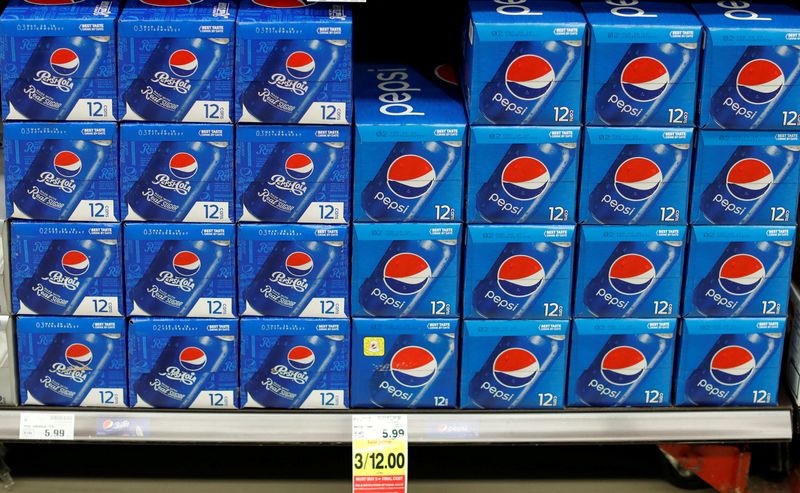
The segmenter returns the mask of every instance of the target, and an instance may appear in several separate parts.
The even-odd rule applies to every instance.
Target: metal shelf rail
[[[435,444],[512,443],[556,444],[573,443],[708,443],[770,441],[789,441],[792,437],[792,410],[790,406],[759,409],[685,409],[587,410],[573,409],[556,412],[508,412],[498,413],[453,411],[408,412],[410,442]],[[241,411],[234,412],[194,411],[16,408],[0,410],[0,441],[19,440],[20,413],[68,413],[74,415],[74,440],[88,442],[108,441],[198,443],[264,444],[293,443],[348,443],[351,439],[351,417],[355,411],[326,413],[302,411],[285,412]]]

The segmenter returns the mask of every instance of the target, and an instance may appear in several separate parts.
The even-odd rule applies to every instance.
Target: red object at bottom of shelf
[[[673,458],[685,469],[690,471],[708,483],[711,487],[720,492],[729,493],[746,491],[747,487],[751,457],[750,452],[744,447],[732,445],[699,445],[677,444],[663,444],[658,447]]]

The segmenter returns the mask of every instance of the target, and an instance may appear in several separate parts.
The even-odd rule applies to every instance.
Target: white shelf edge
[[[547,444],[570,443],[616,443],[789,441],[792,437],[791,410],[784,408],[745,410],[628,410],[590,411],[485,413],[479,412],[408,412],[410,441],[414,443],[526,443]],[[18,440],[20,412],[71,413],[75,415],[75,441],[177,442],[182,443],[342,443],[350,441],[352,412],[323,413],[303,412],[218,412],[101,410],[16,408],[0,410],[0,441]],[[128,421],[128,436],[103,432],[103,424],[107,419],[117,424]]]

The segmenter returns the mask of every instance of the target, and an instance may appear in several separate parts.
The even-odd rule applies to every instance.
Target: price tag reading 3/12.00
[[[388,415],[354,414],[352,420],[353,480],[353,493],[407,493],[407,466],[408,444],[407,415]]]
[[[22,440],[74,440],[74,414],[70,413],[48,413],[37,411],[35,412],[24,412],[20,413],[20,419],[19,438]]]

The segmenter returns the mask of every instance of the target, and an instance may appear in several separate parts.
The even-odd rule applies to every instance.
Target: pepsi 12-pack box
[[[468,225],[466,237],[466,254],[463,290],[463,314],[464,318],[510,319],[569,318],[572,310],[571,301],[573,274],[573,254],[575,250],[575,226],[495,225]]]
[[[125,320],[120,318],[74,317],[45,317],[21,316],[17,319],[17,343],[19,367],[19,385],[22,405],[114,407],[125,407],[127,402],[127,377]]]
[[[135,124],[122,124],[120,128],[120,154],[122,215],[125,221],[232,223],[234,188],[234,135],[232,125]]]
[[[800,126],[800,51],[798,25],[800,21],[800,10],[792,2],[758,2],[738,0],[704,1],[691,3],[706,28],[707,38],[705,43],[698,125],[703,128],[785,130],[793,130]]]
[[[571,2],[556,0],[497,0],[493,1],[473,0],[468,3],[468,15],[463,44],[465,53],[463,85],[471,125],[574,125],[582,122],[584,54],[586,45],[586,22],[578,7]]]
[[[423,71],[404,65],[356,65],[356,121],[353,202],[353,220],[367,222],[458,221],[463,219],[464,163],[466,152],[466,120],[462,100],[450,83],[438,77],[435,70]]]
[[[683,302],[683,315],[687,317],[740,317],[783,316],[787,315],[795,235],[795,226],[693,226],[685,274],[685,286]]]
[[[50,123],[9,122],[4,125],[3,148],[5,163],[6,197],[8,215],[12,218],[51,221],[75,221],[116,222],[120,219],[119,200],[118,132],[116,124],[103,122],[87,124],[58,122]]]
[[[126,223],[125,228],[125,281],[127,293],[126,315],[138,316],[235,318],[237,312],[236,301],[235,232],[234,225],[218,225],[147,223]]]
[[[2,111],[4,120],[59,121],[115,121],[117,98],[117,19],[121,2],[114,0],[59,1],[37,0],[10,0],[0,16],[0,25],[3,67],[2,74]]]
[[[236,72],[235,81],[236,121],[244,123],[348,125],[352,120],[352,19],[350,9],[340,4],[278,0],[242,0],[239,5],[239,12],[236,25]]]
[[[465,320],[463,326],[460,383],[460,407],[467,409],[519,409],[564,408],[565,400],[570,324],[569,320],[537,321]]]
[[[119,119],[127,121],[228,123],[232,121],[232,110],[234,75],[234,27],[237,3],[225,0],[188,1],[156,0],[130,0],[126,4],[119,18]]]
[[[351,279],[351,314],[356,317],[433,317],[450,318],[458,316],[460,312],[461,230],[462,224],[421,223],[417,224],[378,224],[362,223],[353,225],[353,261]]]
[[[538,127],[476,126],[470,129],[469,163],[467,169],[467,221],[471,223],[524,224],[575,223],[577,219],[578,169],[581,135],[581,127]]]
[[[786,323],[786,318],[708,318],[704,319],[685,319],[682,326],[675,380],[675,405],[722,406],[775,406],[778,400],[779,381]]]
[[[703,130],[698,133],[697,154],[693,178],[691,223],[731,225],[746,224],[758,225],[796,223],[796,216],[800,175],[800,133],[760,131],[725,131]]]
[[[123,316],[122,259],[122,233],[120,224],[76,223],[51,223],[14,221],[11,226],[12,305],[14,313],[19,315],[92,316]]]
[[[350,350],[350,320],[246,318],[240,321],[241,338],[240,367],[240,408],[253,408],[345,409],[349,406]]]
[[[636,226],[584,226],[579,229],[579,250],[577,259],[573,316],[578,317],[619,318],[658,318],[679,316],[683,280],[684,253],[686,244],[686,227]]]
[[[253,126],[239,125],[236,130],[237,143],[236,162],[236,221],[280,223],[346,224],[350,221],[351,173],[351,135],[349,126]]]
[[[453,408],[457,406],[458,383],[458,355],[459,321],[452,319],[374,319],[353,319],[351,377],[351,407],[356,408],[387,408],[391,409],[422,408]]]
[[[689,180],[692,168],[694,129],[647,128],[617,128],[589,127],[585,130],[581,176],[579,222],[585,224],[686,224],[688,220]]]
[[[239,304],[242,316],[287,317],[294,318],[347,318],[349,313],[349,279],[350,265],[349,246],[350,236],[348,226],[239,224],[238,229],[238,278]]]
[[[667,126],[690,127],[694,125],[700,60],[703,38],[701,23],[688,6],[680,2],[662,2],[655,0],[584,0],[582,4],[590,27],[591,37],[586,76],[586,109],[585,124],[590,125],[627,126]]]
[[[129,402],[131,407],[170,408],[233,409],[238,406],[238,323],[234,320],[150,318],[131,318],[128,324]]]
[[[650,407],[669,406],[671,401],[675,344],[678,321],[674,319],[576,319],[573,323],[569,368],[568,406],[627,407],[639,406]]]

